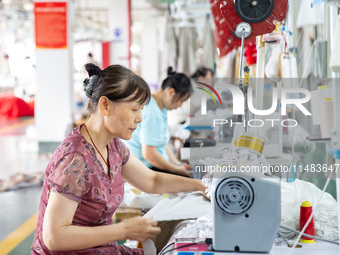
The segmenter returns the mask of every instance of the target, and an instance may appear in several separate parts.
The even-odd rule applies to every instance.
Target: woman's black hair
[[[87,110],[91,113],[95,111],[100,97],[105,96],[110,100],[117,102],[128,102],[137,101],[142,104],[150,102],[151,93],[148,85],[142,78],[135,74],[131,70],[119,65],[111,65],[102,70],[97,66],[89,62],[85,67],[90,79],[84,79],[84,89],[89,99]]]
[[[205,77],[209,71],[210,71],[212,75],[214,75],[214,71],[212,69],[205,67],[199,67],[191,76],[191,78],[199,78],[197,77],[201,76]]]
[[[179,99],[188,96],[192,90],[191,82],[189,77],[182,73],[178,73],[174,71],[172,67],[168,67],[168,68],[167,72],[168,76],[162,83],[162,87],[161,85],[162,90],[165,90],[167,88],[172,88],[175,90],[176,98]]]

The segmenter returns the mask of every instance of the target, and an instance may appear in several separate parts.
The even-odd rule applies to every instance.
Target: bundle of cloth
[[[0,94],[0,117],[2,116],[8,118],[16,118],[26,116],[34,116],[34,102],[33,100],[28,102],[20,98],[15,96],[12,92],[8,92]]]

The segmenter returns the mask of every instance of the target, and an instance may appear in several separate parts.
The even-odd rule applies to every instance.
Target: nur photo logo
[[[311,93],[307,89],[301,88],[272,88],[271,93],[271,98],[270,107],[266,109],[256,109],[254,98],[254,90],[249,86],[248,92],[248,96],[246,97],[241,89],[237,86],[224,83],[217,88],[223,91],[229,91],[232,96],[232,115],[245,115],[246,110],[255,116],[269,116],[278,110],[280,111],[280,115],[287,116],[287,106],[294,107],[302,112],[306,116],[310,116],[312,115],[303,104],[308,103],[311,98]],[[245,123],[237,123],[240,124],[247,125],[250,127],[262,127],[265,122],[269,122],[273,127],[275,122],[281,122],[282,127],[294,127],[298,124],[296,120],[292,119],[286,119],[282,120],[278,119],[268,119],[261,117],[261,119],[250,119]],[[214,102],[215,106],[217,106],[216,100],[213,94],[214,93],[222,106],[222,101],[220,96],[216,89],[206,83],[198,82],[197,83],[207,88],[197,87],[197,88],[207,93],[211,97]],[[229,123],[231,126],[236,124],[230,120],[219,118],[215,118],[213,121],[213,128],[217,125],[224,125]],[[204,95],[201,99],[201,115],[207,115],[207,101]]]
[[[222,107],[222,101],[219,95],[215,89],[211,86],[207,84],[201,82],[197,82],[197,83],[207,87],[208,88],[212,91],[214,92],[214,93],[217,97],[218,98],[221,105]],[[217,105],[216,101],[212,94],[206,89],[200,87],[196,87],[199,89],[204,91],[211,97],[215,104],[215,106]]]

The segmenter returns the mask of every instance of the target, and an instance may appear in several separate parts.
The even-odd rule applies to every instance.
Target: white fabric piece
[[[312,25],[323,24],[324,22],[324,2],[319,5],[313,8],[311,8],[311,4],[312,0],[301,0],[300,6],[298,14],[296,23],[297,27],[303,27],[307,25]]]
[[[197,35],[196,28],[192,27],[182,27],[180,28],[179,37],[179,53],[177,65],[177,70],[175,71],[183,73],[190,77],[192,73],[196,70],[196,41]]]
[[[278,45],[273,45],[273,49],[269,60],[265,67],[265,74],[267,78],[280,78],[280,61],[281,47],[278,43]]]
[[[137,248],[138,246],[138,241],[136,240],[128,240],[130,239],[126,240],[126,242],[124,242],[124,246],[131,248]]]
[[[212,185],[213,177],[211,173],[207,173],[202,179],[202,182],[205,186],[206,187],[205,194],[209,199],[211,199],[213,190],[212,189]]]
[[[145,193],[135,188],[131,185],[128,183],[124,183],[124,199],[121,205],[119,206],[124,207],[138,208],[145,209],[149,209],[156,205],[159,201],[161,201],[164,196],[163,195],[155,194],[151,194]]]
[[[194,220],[190,221],[187,225],[178,231],[175,235],[176,238],[195,238],[199,239],[212,238],[213,236],[213,225],[211,215],[206,215],[201,217],[200,217],[196,220]]]
[[[202,46],[203,50],[202,61],[202,66],[209,68],[213,70],[214,70],[215,56],[216,52],[216,48],[213,36],[213,32],[211,27],[210,16],[206,16],[205,24],[203,32]]]
[[[178,124],[176,125],[169,125],[169,129],[170,135],[171,137],[175,137],[179,138],[184,141],[190,137],[190,131],[187,129],[184,128],[187,126]]]
[[[173,194],[163,199],[143,216],[148,218],[153,217],[157,221],[167,221],[176,220],[197,218],[211,213],[211,206],[209,201],[205,198],[201,192],[195,192],[191,193],[185,193]]]
[[[167,13],[167,17],[165,37],[165,43],[163,59],[162,72],[162,80],[166,78],[167,76],[167,68],[170,66],[174,68],[175,71],[177,67],[178,49],[178,41],[176,33],[175,28],[173,25],[172,18],[171,18],[169,13]]]
[[[169,127],[172,127],[186,121],[189,117],[190,113],[190,98],[184,102],[181,107],[171,110],[167,112],[168,123]]]
[[[147,239],[143,244],[143,246],[144,254],[151,255],[156,255],[157,253],[157,251],[153,241],[151,239]]]

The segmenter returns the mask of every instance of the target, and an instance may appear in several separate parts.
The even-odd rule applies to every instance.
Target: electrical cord
[[[212,238],[206,238],[205,241],[191,243],[177,247],[169,250],[165,251],[169,246],[174,244],[174,242],[171,243],[167,245],[162,249],[158,255],[163,255],[171,251],[172,251],[182,248],[203,243],[212,244]]]
[[[158,254],[161,255],[168,253],[168,252],[176,250],[182,248],[191,246],[199,244],[204,243],[204,241],[196,243],[192,243],[185,245],[180,246],[166,251],[163,251],[163,253]]]
[[[307,237],[315,239],[321,241],[328,242],[334,244],[339,245],[339,242],[333,241],[326,239],[321,238],[307,234],[303,233],[302,235]],[[291,231],[292,232],[299,234],[301,234],[301,232],[287,227],[280,225],[280,228]],[[280,233],[279,235],[282,237],[282,236]]]
[[[168,244],[164,247],[163,248],[159,253],[158,255],[160,255],[165,254],[163,252],[170,246],[175,244],[175,242],[172,242]]]
[[[281,237],[287,245],[289,248],[290,245],[284,236],[282,235],[278,232],[277,235],[278,233],[279,237]]]

